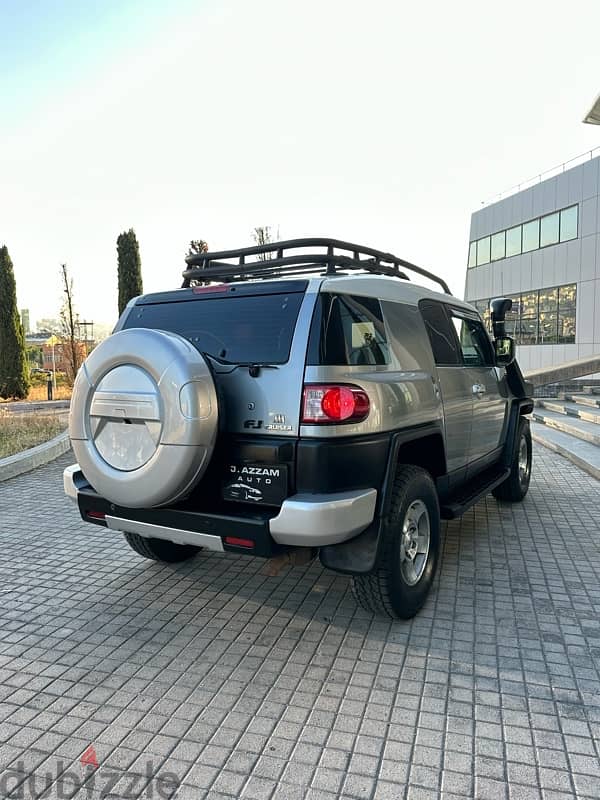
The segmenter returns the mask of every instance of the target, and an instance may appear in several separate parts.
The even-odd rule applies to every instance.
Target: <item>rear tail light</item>
[[[350,385],[306,384],[303,390],[302,424],[324,424],[358,422],[363,420],[369,415],[370,405],[368,395],[358,387]]]

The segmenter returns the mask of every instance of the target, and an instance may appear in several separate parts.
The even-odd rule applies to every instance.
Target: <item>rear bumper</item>
[[[284,501],[278,513],[265,509],[261,515],[256,507],[241,516],[218,513],[203,513],[176,508],[130,509],[118,507],[101,497],[90,487],[77,464],[66,468],[63,474],[65,494],[76,502],[85,521],[103,525],[112,530],[132,533],[149,538],[165,539],[180,544],[190,544],[212,550],[229,550],[267,557],[290,547],[319,547],[347,541],[366,529],[374,519],[378,491],[373,488],[325,494],[296,494]],[[254,547],[227,544],[226,536],[253,541]]]

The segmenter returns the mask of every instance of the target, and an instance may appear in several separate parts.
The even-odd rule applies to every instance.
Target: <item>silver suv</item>
[[[112,335],[92,352],[77,375],[71,407],[70,436],[78,462],[64,471],[65,492],[77,502],[83,520],[124,534],[129,545],[143,557],[171,563],[194,557],[202,548],[304,563],[317,555],[326,568],[350,575],[355,599],[366,609],[401,618],[411,618],[423,604],[434,578],[441,551],[440,519],[455,518],[487,493],[508,501],[520,501],[527,492],[531,472],[530,392],[514,359],[514,343],[504,332],[504,317],[511,300],[492,302],[493,342],[475,308],[453,297],[443,279],[390,254],[333,239],[305,239],[189,257],[181,289],[141,296],[129,303]],[[408,282],[407,269],[440,284],[442,294]]]

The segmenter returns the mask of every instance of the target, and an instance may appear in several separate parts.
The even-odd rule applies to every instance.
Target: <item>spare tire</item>
[[[201,478],[210,462],[218,430],[218,411],[217,396],[210,369],[202,355],[185,339],[174,333],[159,330],[132,328],[114,334],[97,346],[81,367],[74,384],[69,423],[69,432],[74,452],[85,477],[98,493],[115,504],[133,508],[152,507],[171,503],[185,496]]]

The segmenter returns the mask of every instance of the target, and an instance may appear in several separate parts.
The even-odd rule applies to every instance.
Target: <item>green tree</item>
[[[143,289],[141,269],[141,261],[138,241],[134,230],[130,229],[120,234],[117,239],[118,267],[118,301],[119,315],[123,312],[129,300],[143,293]]]
[[[0,397],[20,399],[27,397],[30,386],[29,367],[26,355],[24,334],[17,306],[16,289],[13,266],[7,247],[0,247]]]

